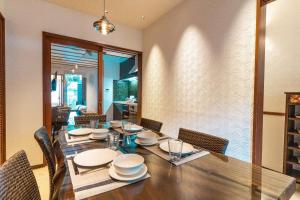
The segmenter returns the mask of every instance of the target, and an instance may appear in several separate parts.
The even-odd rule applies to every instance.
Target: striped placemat
[[[69,171],[73,187],[73,190],[75,195],[75,199],[83,199],[116,189],[127,185],[135,183],[150,177],[150,175],[148,172],[143,178],[128,182],[124,182],[112,179],[109,175],[108,171],[110,166],[106,166],[101,168],[87,169],[81,168],[77,166],[75,168],[72,158],[74,156],[68,156],[67,160],[68,166]],[[122,152],[117,152],[120,153]]]
[[[159,144],[163,142],[167,141],[168,138],[164,138],[164,139],[159,140],[157,145],[149,146],[143,146],[143,148],[144,148],[156,155],[168,161],[177,166],[202,157],[209,154],[209,152],[204,150],[196,149],[195,150],[193,153],[187,155],[183,155],[181,159],[179,161],[175,161],[171,162],[170,159],[169,155],[168,153],[164,151],[159,148]]]

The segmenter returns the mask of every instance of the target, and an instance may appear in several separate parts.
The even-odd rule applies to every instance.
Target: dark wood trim
[[[99,47],[98,54],[98,112],[99,114],[103,114],[103,83],[104,70],[103,59],[103,47]]]
[[[46,164],[37,164],[39,165],[35,165],[31,166],[31,169],[36,169],[41,168],[47,166]]]
[[[43,32],[43,33],[44,36],[53,39],[51,40],[55,40],[63,42],[65,42],[61,44],[68,45],[75,45],[84,48],[88,49],[93,48],[90,50],[94,50],[98,51],[99,47],[101,47],[106,50],[110,50],[120,52],[127,53],[132,55],[136,55],[137,54],[142,53],[142,52],[125,48],[120,47],[116,46],[99,43],[81,39],[76,38],[67,36],[61,35],[56,34],[47,32]]]
[[[137,57],[138,61],[138,105],[137,120],[139,124],[142,116],[142,77],[143,79],[142,74],[142,67],[143,57],[142,53],[138,53],[138,59]]]
[[[285,113],[275,112],[264,111],[263,114],[266,115],[279,116],[285,116]]]
[[[6,107],[5,88],[5,19],[0,11],[0,38],[1,42],[0,47],[0,117],[0,164],[4,163],[6,159]]]
[[[265,5],[273,2],[277,0],[261,0],[261,5],[264,6]]]
[[[254,98],[253,121],[253,131],[252,154],[252,161],[254,164],[261,165],[262,161],[262,141],[263,119],[263,111],[264,89],[264,80],[265,58],[265,45],[266,23],[266,7],[261,5],[261,1],[257,0],[257,5],[256,28],[256,36],[255,59],[255,63],[254,94]]]

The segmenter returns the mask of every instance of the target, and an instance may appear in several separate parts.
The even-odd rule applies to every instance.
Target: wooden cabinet
[[[298,183],[300,183],[300,92],[287,92],[286,95],[286,103],[285,124],[284,147],[284,152],[283,169],[285,174],[292,176],[296,178]]]

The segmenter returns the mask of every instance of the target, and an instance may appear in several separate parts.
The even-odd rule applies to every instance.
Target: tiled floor
[[[48,168],[46,167],[42,167],[44,168],[41,168],[33,170],[34,172],[35,177],[36,177],[39,188],[41,194],[42,200],[48,200],[49,196],[49,185],[48,172]],[[292,196],[291,200],[300,200],[300,186],[298,183],[297,185],[297,189],[296,193]]]

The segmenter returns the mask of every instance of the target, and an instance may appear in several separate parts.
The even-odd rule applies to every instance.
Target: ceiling
[[[55,44],[51,44],[51,63],[53,66],[63,68],[70,71],[71,70],[75,68],[75,64],[79,68],[97,68],[98,66],[98,52],[88,50],[74,46]],[[106,51],[105,50],[103,57],[104,62],[112,62],[121,63],[133,56],[114,52]]]
[[[158,19],[178,4],[184,0],[106,0],[106,9],[109,13],[107,14],[108,18],[113,22],[111,23],[117,22],[139,29],[143,29]],[[68,8],[83,12],[87,14],[99,17],[103,15],[103,0],[46,0],[46,1]],[[141,17],[144,16],[144,19]]]

